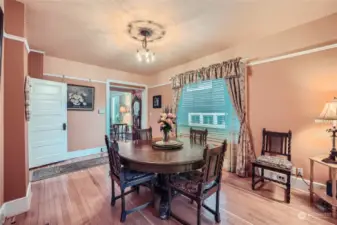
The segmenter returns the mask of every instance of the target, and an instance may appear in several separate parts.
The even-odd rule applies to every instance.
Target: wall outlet
[[[297,174],[296,171],[297,173],[297,168],[296,167],[292,167],[292,175],[297,175]]]
[[[297,168],[297,175],[302,176],[303,176],[303,168]]]

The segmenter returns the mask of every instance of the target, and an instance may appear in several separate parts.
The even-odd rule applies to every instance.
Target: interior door
[[[31,91],[30,95],[31,103],[31,118],[28,125],[29,165],[30,168],[61,161],[67,158],[67,106],[66,102],[67,98],[67,85],[64,83],[50,81],[38,79],[31,79]]]

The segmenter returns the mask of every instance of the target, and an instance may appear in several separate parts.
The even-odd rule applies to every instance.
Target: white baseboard
[[[301,177],[292,176],[291,179],[291,186],[292,188],[307,192],[309,192],[309,188],[308,184],[310,184],[310,181],[305,179],[299,178]],[[314,189],[315,188],[326,188],[326,185],[321,183],[315,182],[313,182]]]
[[[32,196],[31,187],[31,183],[29,183],[27,189],[26,196],[22,198],[17,199],[7,202],[4,203],[2,207],[2,210],[5,217],[6,218],[21,214],[25,212],[29,211],[30,207],[31,200]]]
[[[92,149],[74,150],[76,151],[67,152],[66,160],[72,159],[74,158],[88,156],[93,154],[97,154],[103,152],[101,151],[106,152],[106,148],[105,146],[101,146],[101,147],[92,148]]]

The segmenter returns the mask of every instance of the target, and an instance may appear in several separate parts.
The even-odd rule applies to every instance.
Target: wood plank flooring
[[[5,224],[30,225],[119,225],[121,201],[117,200],[115,208],[110,206],[110,181],[108,175],[108,166],[104,165],[32,183],[32,194],[31,211],[13,218],[8,218]],[[221,224],[228,225],[257,225],[261,224],[276,225],[303,225],[324,225],[337,224],[329,215],[325,215],[309,205],[309,197],[308,193],[292,190],[291,203],[287,204],[283,202],[284,194],[283,190],[270,182],[255,192],[250,190],[250,180],[241,178],[229,173],[224,173],[221,196]],[[128,216],[125,225],[175,225],[179,223],[174,220],[163,221],[158,218],[158,210],[149,207],[139,212],[134,213]],[[189,204],[186,198],[179,196],[173,200],[173,211],[192,224],[196,224],[196,205]],[[142,186],[140,194],[133,193],[127,196],[127,207],[133,207],[151,198],[150,192]],[[205,210],[202,213],[202,224],[208,225],[216,224],[212,215]],[[212,197],[205,202],[213,208],[216,200]],[[157,209],[159,203],[157,200]]]

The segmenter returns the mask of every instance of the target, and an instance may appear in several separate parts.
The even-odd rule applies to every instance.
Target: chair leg
[[[171,215],[171,209],[172,195],[172,189],[170,185],[168,188],[168,212],[167,219],[169,219]]]
[[[255,167],[253,164],[252,169],[252,190],[255,190]]]
[[[120,221],[123,222],[121,223],[125,222],[126,218],[125,201],[125,197],[124,190],[125,189],[121,188],[121,195],[122,209]]]
[[[196,203],[198,204],[197,207],[197,225],[201,225],[201,209],[202,203],[203,202],[199,201]]]
[[[218,223],[222,222],[221,221],[220,212],[219,207],[220,209],[220,192],[221,188],[220,185],[216,193],[216,208],[215,221]]]
[[[150,189],[151,187],[151,191],[152,193],[151,192],[152,196],[152,206],[154,209],[155,205],[155,180],[154,178],[151,182],[150,186],[151,185]]]
[[[264,182],[264,168],[261,168],[261,181]]]
[[[290,187],[291,181],[290,174],[287,174],[287,178],[286,191],[286,202],[289,203],[290,203],[291,185]]]
[[[115,201],[116,203],[115,196],[115,184],[113,179],[111,179],[111,206],[115,206]]]

